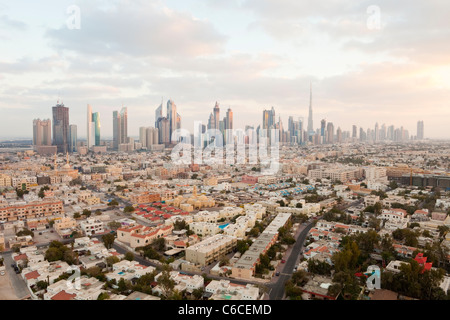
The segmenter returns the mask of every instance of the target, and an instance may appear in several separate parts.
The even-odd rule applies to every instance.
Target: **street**
[[[269,300],[279,300],[283,299],[285,286],[286,282],[289,280],[293,273],[293,270],[301,253],[303,245],[310,229],[313,227],[313,221],[306,226],[301,225],[298,233],[297,234],[296,241],[292,248],[287,250],[292,250],[288,254],[289,256],[286,260],[278,277],[274,277],[275,281],[266,285],[270,289],[269,296]]]
[[[22,279],[21,274],[16,274],[12,268],[11,269],[11,264],[15,263],[14,262],[13,258],[11,253],[3,253],[2,256],[4,259],[4,263],[6,271],[7,276],[8,275],[11,285],[14,289],[15,294],[17,298],[21,300],[29,297],[30,293],[26,285],[24,280]]]

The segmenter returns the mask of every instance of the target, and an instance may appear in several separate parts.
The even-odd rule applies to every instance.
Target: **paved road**
[[[293,270],[297,263],[299,257],[301,253],[303,245],[309,231],[313,226],[313,221],[306,226],[302,225],[300,231],[297,235],[296,241],[294,245],[291,249],[291,253],[283,266],[279,276],[275,278],[275,282],[272,282],[267,285],[270,291],[269,294],[269,300],[279,300],[283,299],[285,287],[286,282],[290,279],[293,273]]]
[[[4,259],[4,263],[6,271],[8,275],[12,286],[13,286],[16,295],[21,301],[21,299],[25,299],[30,297],[30,293],[26,285],[24,280],[22,279],[21,274],[16,274],[14,270],[11,266],[14,262],[13,258],[11,253],[4,253],[2,255]]]

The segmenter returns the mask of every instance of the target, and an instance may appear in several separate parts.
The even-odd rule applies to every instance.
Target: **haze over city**
[[[350,132],[353,124],[366,129],[377,123],[404,127],[415,135],[417,120],[426,122],[426,138],[449,138],[447,127],[450,78],[448,47],[450,24],[446,16],[450,3],[435,0],[433,6],[420,1],[396,2],[384,1],[336,2],[323,4],[312,1],[202,1],[68,1],[31,3],[23,1],[0,4],[0,37],[2,45],[0,60],[0,109],[3,114],[0,124],[0,138],[32,138],[32,120],[51,118],[51,109],[59,99],[70,109],[70,122],[78,126],[79,138],[85,138],[87,103],[100,113],[103,137],[112,136],[112,112],[126,106],[129,112],[129,136],[139,136],[139,127],[154,125],[154,111],[163,100],[173,99],[182,117],[182,127],[193,131],[193,122],[201,120],[205,125],[216,100],[225,111],[229,107],[234,110],[235,128],[244,128],[247,124],[256,126],[261,123],[263,110],[274,106],[286,126],[289,116],[308,118],[310,82],[313,88],[314,123],[318,129],[320,120],[325,119]],[[80,28],[69,28],[72,4],[80,9]]]

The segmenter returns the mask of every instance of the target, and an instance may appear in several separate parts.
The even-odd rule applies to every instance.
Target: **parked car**
[[[280,272],[276,272],[276,274],[274,275],[279,276],[280,274]]]
[[[3,271],[0,271],[0,275],[3,276],[5,275],[5,271],[1,270]]]
[[[283,258],[283,260],[281,260],[281,263],[285,263],[286,262]]]

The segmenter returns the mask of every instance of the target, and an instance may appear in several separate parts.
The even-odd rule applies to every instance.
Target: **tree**
[[[225,266],[229,264],[229,259],[224,255],[225,256],[221,256],[219,264],[220,267]]]
[[[134,255],[133,253],[128,251],[129,252],[126,252],[124,259],[129,261],[133,261],[134,259]]]
[[[237,243],[236,247],[237,251],[241,253],[242,254],[246,252],[244,251],[247,251],[249,247],[249,245],[247,241],[243,240],[238,240]]]
[[[122,226],[120,222],[112,221],[108,223],[108,227],[112,230],[116,230],[120,228]]]
[[[114,243],[115,238],[114,234],[109,233],[102,236],[102,240],[104,244],[107,249],[110,249]]]
[[[202,288],[198,288],[193,290],[192,295],[198,300],[202,297],[204,293],[204,289]]]
[[[123,213],[130,213],[135,211],[135,208],[132,206],[126,206],[123,211],[125,212]]]
[[[157,281],[161,288],[162,293],[163,297],[168,298],[173,294],[173,290],[175,286],[175,282],[170,276],[170,275],[169,271],[165,270],[164,270],[158,278]]]
[[[102,211],[98,209],[95,211],[95,215],[98,215],[96,216],[101,215],[102,215]]]
[[[110,256],[106,258],[106,263],[108,267],[110,267],[114,264],[120,261],[120,259],[116,256]]]
[[[291,279],[293,283],[299,286],[304,286],[308,281],[308,277],[306,272],[302,270],[299,270],[294,273],[293,274]]]
[[[161,237],[162,238],[157,238],[152,241],[152,244],[151,244],[154,249],[158,251],[162,251],[165,250],[166,246],[166,242],[165,238]]]
[[[28,229],[24,228],[24,229],[16,233],[16,234],[18,237],[23,236],[30,236],[34,237],[34,232]]]
[[[37,282],[36,285],[39,290],[43,290],[47,288],[48,287],[48,283],[45,281],[41,280]]]
[[[108,204],[108,206],[113,206],[111,207],[117,206],[119,205],[118,201],[115,199],[111,200]]]
[[[87,209],[84,209],[82,213],[82,216],[83,214],[86,218],[91,216],[91,211]]]
[[[110,296],[107,292],[102,292],[102,294],[101,292],[97,298],[97,300],[107,300],[111,297]]]
[[[76,212],[75,214],[74,212],[73,218],[75,219],[79,219],[81,217],[80,213]]]

